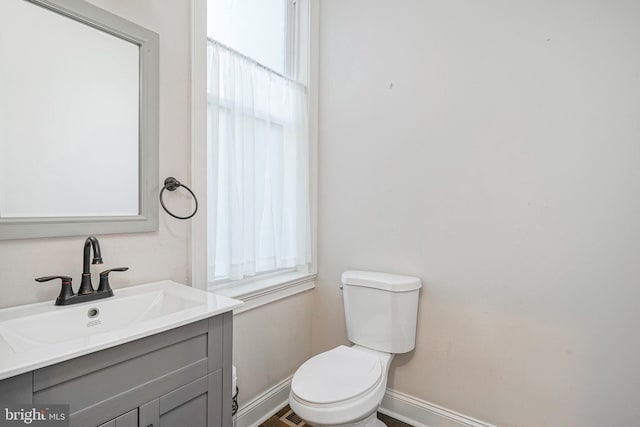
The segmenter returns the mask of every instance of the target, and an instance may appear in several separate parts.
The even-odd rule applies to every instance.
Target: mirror
[[[3,0],[0,4],[0,239],[4,239],[152,231],[158,228],[158,35],[88,3],[76,0]]]

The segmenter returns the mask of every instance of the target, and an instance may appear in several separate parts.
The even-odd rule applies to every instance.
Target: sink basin
[[[125,328],[139,326],[139,322],[169,315],[208,304],[206,300],[198,299],[189,299],[170,289],[156,290],[152,288],[141,293],[118,296],[108,300],[84,303],[79,306],[67,307],[30,315],[23,316],[0,322],[0,335],[17,353],[44,344],[57,344],[65,341],[93,337],[102,338],[103,334],[118,333]]]
[[[50,302],[33,304],[0,310],[0,379],[6,376],[11,364],[16,362],[22,365],[32,359],[29,370],[37,365],[44,366],[43,361],[50,364],[147,336],[231,310],[243,302],[167,281],[115,290],[115,297],[63,307],[55,306]]]

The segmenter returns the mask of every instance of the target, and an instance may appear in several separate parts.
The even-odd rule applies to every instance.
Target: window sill
[[[209,285],[208,290],[213,293],[224,296],[241,300],[246,304],[234,310],[234,315],[262,306],[299,293],[315,288],[315,282],[316,274],[312,274],[296,272],[288,272],[263,278],[250,279],[245,281],[218,285]]]

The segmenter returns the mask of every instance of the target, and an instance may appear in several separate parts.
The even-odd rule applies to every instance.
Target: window
[[[208,280],[210,284],[237,280],[280,271],[307,272],[310,264],[309,163],[308,153],[309,143],[307,119],[307,91],[305,85],[293,79],[301,56],[298,51],[297,0],[208,0],[208,146],[207,150],[208,200]]]
[[[211,0],[209,4],[207,20],[208,36],[242,53],[275,71],[284,75],[285,71],[287,16],[287,0]]]

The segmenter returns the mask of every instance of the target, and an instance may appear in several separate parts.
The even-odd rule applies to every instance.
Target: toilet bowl
[[[342,345],[313,357],[304,363],[294,374],[289,399],[290,408],[309,425],[316,426],[374,427],[385,426],[377,417],[377,410],[384,396],[389,368],[394,355],[414,350],[417,319],[418,296],[421,282],[418,278],[384,273],[357,271],[348,271],[342,274],[342,286],[348,339],[355,345],[348,347]]]
[[[347,426],[360,427],[385,426],[376,417],[377,409],[381,402],[386,388],[388,371],[393,355],[357,346],[352,347],[340,346],[309,359],[296,372],[292,381],[289,403],[294,412],[312,426]]]

